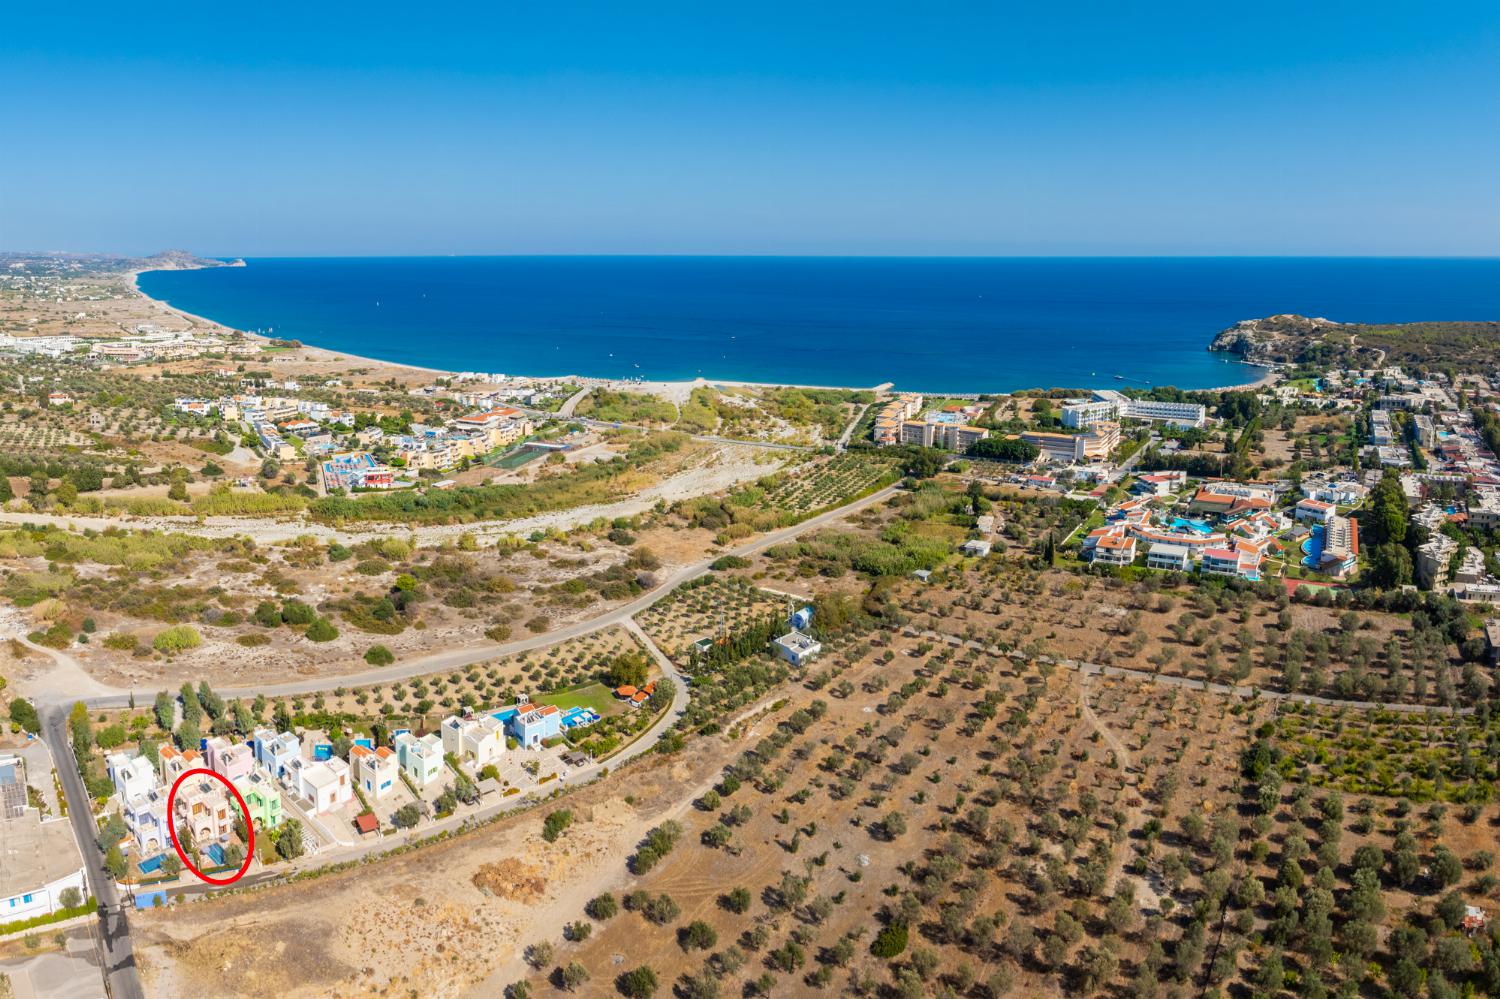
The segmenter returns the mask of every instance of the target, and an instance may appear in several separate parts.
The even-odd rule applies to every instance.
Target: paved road
[[[750,556],[888,499],[898,491],[898,486],[889,486],[861,499],[678,569],[653,589],[631,601],[597,617],[571,624],[550,632],[501,644],[490,643],[450,650],[380,668],[353,673],[264,686],[218,689],[218,693],[228,698],[261,696],[274,697],[310,694],[339,687],[355,687],[400,680],[466,666],[481,661],[531,651],[614,626],[619,625],[655,604],[682,583],[706,574],[712,562],[723,555]],[[114,693],[91,696],[84,699],[91,708],[116,708],[128,705],[132,691],[117,689]],[[139,688],[133,691],[138,705],[153,700],[158,688]]]
[[[870,407],[876,404],[872,403],[862,406],[845,428],[835,445],[837,450],[841,452],[845,450],[853,432],[858,426]]]
[[[581,389],[568,398],[562,405],[557,412],[556,417],[561,418],[567,418],[573,416],[576,406],[592,391],[592,387],[586,387]]]
[[[61,705],[48,705],[42,712],[43,735],[53,755],[54,765],[67,800],[69,816],[86,868],[88,880],[95,898],[99,902],[100,932],[105,952],[106,965],[104,971],[109,993],[114,999],[144,999],[144,993],[137,972],[126,912],[115,882],[104,868],[102,855],[96,846],[91,804],[78,772],[66,731],[66,712]]]
[[[688,682],[676,669],[673,663],[639,625],[634,619],[625,620],[624,625],[644,647],[655,661],[665,677],[673,682],[675,690],[670,713],[673,717],[680,716],[687,708],[689,700]]]
[[[407,832],[359,841],[357,845],[325,851],[273,870],[253,869],[235,884],[235,888],[253,887],[282,880],[302,870],[315,869],[326,864],[357,861],[394,848],[414,838],[426,838],[442,832],[456,830],[471,822],[483,822],[503,813],[532,805],[536,799],[523,794],[501,799],[478,810],[435,822],[421,824]],[[606,768],[612,771],[653,750],[662,734],[681,717],[689,704],[689,688],[682,675],[632,619],[623,623],[644,645],[667,678],[673,681],[675,688],[672,704],[652,726],[613,756],[571,771],[564,781],[535,788],[541,795],[550,794],[553,788],[581,786],[601,775]],[[211,895],[223,889],[196,881],[166,888],[168,894],[175,898]]]

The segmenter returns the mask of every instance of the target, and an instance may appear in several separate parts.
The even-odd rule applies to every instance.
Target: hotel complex
[[[922,411],[923,397],[919,394],[900,394],[886,404],[877,416],[874,427],[874,441],[881,446],[906,444],[960,451],[989,436],[989,430],[968,424],[966,420],[980,416],[986,407],[982,404],[954,405],[926,412],[920,419],[914,417]]]
[[[1198,404],[1131,399],[1114,390],[1099,390],[1094,392],[1091,400],[1069,400],[1062,408],[1062,421],[1064,426],[1076,429],[1086,428],[1102,421],[1125,419],[1164,423],[1185,428],[1202,428],[1207,420],[1206,407]]]
[[[1118,423],[1107,421],[1100,421],[1091,425],[1085,433],[1075,434],[1044,432],[1025,432],[1020,435],[1021,440],[1038,448],[1048,460],[1071,464],[1107,458],[1120,443],[1120,427]]]

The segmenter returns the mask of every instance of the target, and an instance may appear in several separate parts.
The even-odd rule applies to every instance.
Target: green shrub
[[[300,626],[309,625],[313,623],[317,616],[313,608],[302,601],[296,600],[288,600],[283,605],[281,613],[282,620],[289,625]]]
[[[383,666],[389,665],[395,661],[395,656],[386,646],[378,644],[373,646],[365,653],[364,658],[370,665]]]
[[[564,809],[549,813],[544,820],[543,837],[546,842],[555,842],[558,838],[573,822],[573,815],[571,811]]]
[[[891,959],[899,955],[906,949],[908,942],[908,929],[905,923],[898,922],[892,922],[881,929],[871,944],[871,953],[875,956],[886,959]]]
[[[319,617],[312,621],[306,629],[305,634],[308,639],[315,642],[327,642],[339,638],[339,630],[325,618]]]
[[[172,654],[194,648],[201,644],[201,636],[196,629],[189,625],[172,626],[157,634],[153,641],[153,647],[157,650],[168,654]]]

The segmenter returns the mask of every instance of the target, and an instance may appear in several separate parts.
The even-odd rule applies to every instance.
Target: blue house
[[[519,712],[508,721],[507,730],[518,742],[522,748],[537,748],[545,740],[561,734],[561,713],[555,705],[540,705]]]

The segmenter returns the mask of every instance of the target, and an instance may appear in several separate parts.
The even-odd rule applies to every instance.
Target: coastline
[[[930,397],[1008,397],[1017,391],[948,391],[905,388],[897,390],[890,380],[871,386],[828,385],[791,382],[763,382],[721,378],[700,377],[687,380],[648,380],[637,382],[615,378],[569,374],[518,374],[510,377],[539,381],[566,381],[592,386],[622,386],[637,385],[646,390],[654,388],[685,400],[692,389],[699,387],[758,388],[791,388],[838,391],[917,392]],[[441,377],[454,376],[457,371],[387,360],[335,350],[298,340],[311,360],[326,362],[351,362],[394,371],[416,372]],[[142,267],[128,271],[128,289],[155,306],[190,322],[237,333],[249,339],[269,345],[274,338],[232,327],[204,316],[188,312],[147,294],[139,286],[139,276],[145,272],[169,269],[203,269]],[[1280,379],[1276,369],[1265,368],[1260,376],[1251,381],[1227,386],[1183,390],[1210,392],[1247,391],[1270,387]],[[1054,385],[1040,390],[1047,391],[1063,387]],[[1258,367],[1241,362],[1247,367]]]

